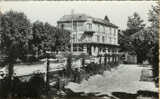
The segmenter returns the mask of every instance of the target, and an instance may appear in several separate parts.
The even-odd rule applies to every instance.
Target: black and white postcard
[[[159,26],[160,3],[157,1],[42,1],[34,1],[31,0],[27,1],[0,1],[0,99],[158,99],[159,75],[159,42],[158,38]]]

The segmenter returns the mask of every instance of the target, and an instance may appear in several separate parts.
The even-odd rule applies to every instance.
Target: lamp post
[[[74,22],[73,17],[74,11],[72,9],[71,14],[72,18],[71,21],[72,25],[71,36],[71,53],[73,53],[73,31],[74,33],[73,22]]]
[[[48,99],[50,99],[49,94],[49,89],[50,91],[49,84],[49,67],[50,63],[49,59],[50,57],[50,53],[46,51],[47,64],[46,69],[46,87]]]

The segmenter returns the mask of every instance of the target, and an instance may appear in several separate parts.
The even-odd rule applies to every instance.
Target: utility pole
[[[73,17],[74,11],[73,8],[71,12],[72,20],[71,18],[72,23],[71,21],[72,25],[71,34],[71,53],[73,53],[73,31],[74,33],[73,24],[73,20],[74,22]]]
[[[76,23],[76,42],[78,45],[78,32],[77,34],[78,30],[78,20]],[[79,46],[75,46],[77,47],[77,51],[79,51]]]
[[[46,51],[47,64],[46,69],[46,83],[47,95],[48,99],[50,99],[49,90],[50,90],[49,85],[50,87],[49,82],[49,70],[50,60],[49,62],[50,55],[48,54],[51,54]]]

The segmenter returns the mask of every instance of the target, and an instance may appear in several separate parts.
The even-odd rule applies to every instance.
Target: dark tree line
[[[11,84],[7,81],[9,80],[8,77],[6,77],[0,81],[0,98],[3,99],[8,99],[9,96],[14,99],[28,99],[28,97],[36,99],[41,99],[41,96],[46,94],[45,91],[46,93],[46,88],[44,78],[43,80],[43,75],[39,74],[35,74],[27,81],[22,82],[19,78],[15,77],[13,77],[12,82],[12,84]]]
[[[70,37],[70,32],[65,30],[62,28],[58,28],[53,26],[48,23],[44,23],[39,21],[32,23],[30,21],[24,13],[13,11],[9,11],[0,15],[0,52],[1,56],[5,56],[5,59],[3,59],[5,63],[4,65],[9,67],[8,68],[9,73],[8,77],[11,81],[13,74],[13,67],[15,63],[19,60],[22,62],[29,62],[38,61],[40,57],[45,57],[45,55],[46,51],[54,52],[55,51],[63,51],[68,48]]]

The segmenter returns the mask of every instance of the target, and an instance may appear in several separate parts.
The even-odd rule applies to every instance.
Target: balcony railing
[[[96,32],[92,29],[86,28],[84,31],[85,34],[92,34]]]
[[[72,42],[75,43],[90,43],[95,42],[91,39],[87,40],[86,39],[84,40]]]

